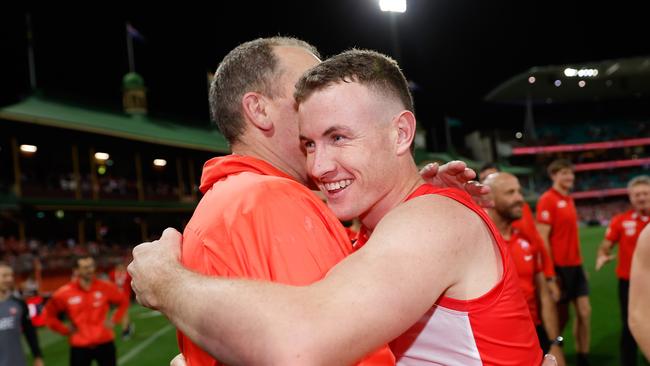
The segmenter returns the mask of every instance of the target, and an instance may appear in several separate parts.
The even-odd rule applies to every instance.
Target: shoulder
[[[54,298],[63,298],[67,296],[72,291],[74,291],[74,287],[73,283],[70,282],[62,286],[55,291],[52,296]]]
[[[318,199],[310,190],[296,181],[282,177],[256,174],[252,173],[241,173],[225,181],[221,182],[216,185],[206,194],[202,200],[201,204],[210,203],[221,202],[221,205],[227,205],[228,210],[235,209],[249,208],[252,205],[265,205],[274,204],[280,200],[285,200],[289,197],[294,199],[303,198],[307,198]]]
[[[487,227],[480,216],[462,203],[452,198],[434,194],[429,194],[414,198],[398,206],[387,214],[378,224],[377,229],[386,230],[407,236],[412,239],[422,239],[419,241],[438,243],[448,246],[454,246],[460,243],[479,239],[486,234]],[[429,240],[440,237],[445,240]]]
[[[102,279],[96,279],[94,285],[93,283],[93,287],[95,290],[104,291],[109,291],[118,290],[118,287],[112,282]]]
[[[621,224],[623,220],[624,220],[629,216],[629,212],[623,212],[625,213],[620,213],[615,215],[611,220],[610,225],[610,227],[616,226]]]
[[[27,306],[24,300],[20,298],[13,295],[9,297],[8,301],[20,306],[21,307],[26,308]]]
[[[539,197],[538,204],[549,203],[556,200],[557,198],[553,193],[551,190],[547,190]]]

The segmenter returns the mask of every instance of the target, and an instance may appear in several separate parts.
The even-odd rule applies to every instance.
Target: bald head
[[[486,177],[483,183],[491,188],[491,195],[495,207],[491,209],[491,213],[498,215],[500,219],[511,222],[522,217],[522,208],[524,201],[519,182],[515,176],[509,173],[501,172],[497,172],[491,174]]]

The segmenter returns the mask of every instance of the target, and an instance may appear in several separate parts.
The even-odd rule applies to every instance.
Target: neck
[[[391,210],[404,202],[409,195],[418,188],[421,184],[425,183],[417,171],[415,164],[410,164],[408,168],[399,169],[395,172],[391,172],[390,176],[398,177],[399,181],[394,184],[387,184],[387,193],[382,197],[366,212],[360,216],[360,221],[367,229],[371,233],[381,219]],[[399,177],[405,177],[400,179]]]
[[[554,183],[552,188],[564,195],[568,195],[569,194],[569,190],[564,188],[558,184]]]
[[[0,291],[0,301],[3,301],[9,298],[11,292],[10,292],[8,288],[7,290]]]
[[[647,210],[642,209],[638,210],[634,210],[641,216],[650,216],[650,210]]]
[[[79,283],[82,288],[86,290],[87,290],[90,288],[92,281],[92,277],[91,279],[87,279],[79,278]]]
[[[512,222],[506,219],[500,215],[493,209],[489,209],[488,213],[500,233],[504,239],[508,240],[512,234]]]
[[[265,161],[286,174],[292,177],[299,182],[303,184],[307,184],[307,177],[300,171],[287,162],[287,159],[279,155],[277,149],[273,149],[269,147],[264,143],[259,141],[253,141],[253,143],[239,142],[233,143],[231,147],[232,153],[234,154],[254,157]]]

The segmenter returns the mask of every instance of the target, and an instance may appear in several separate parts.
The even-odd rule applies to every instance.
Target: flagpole
[[[35,63],[34,59],[33,42],[32,26],[31,19],[31,15],[27,12],[26,17],[27,34],[28,48],[28,66],[29,70],[30,84],[32,91],[35,91],[37,86],[36,81]]]
[[[129,64],[129,68],[130,72],[135,72],[135,64],[133,50],[133,43],[131,35],[129,34],[128,27],[128,22],[125,28],[125,29],[127,45]]]

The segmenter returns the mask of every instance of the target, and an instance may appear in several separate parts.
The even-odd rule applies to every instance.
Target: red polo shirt
[[[629,281],[632,256],[636,247],[637,240],[642,229],[648,224],[650,217],[641,215],[634,210],[630,210],[621,214],[615,216],[610,223],[605,236],[607,240],[619,245],[618,256],[618,262],[616,270],[617,277]]]
[[[578,235],[578,221],[576,209],[573,199],[569,195],[564,195],[550,187],[540,198],[537,205],[537,221],[551,226],[549,241],[552,253],[551,254],[553,261],[556,266],[578,266],[582,264]]]

